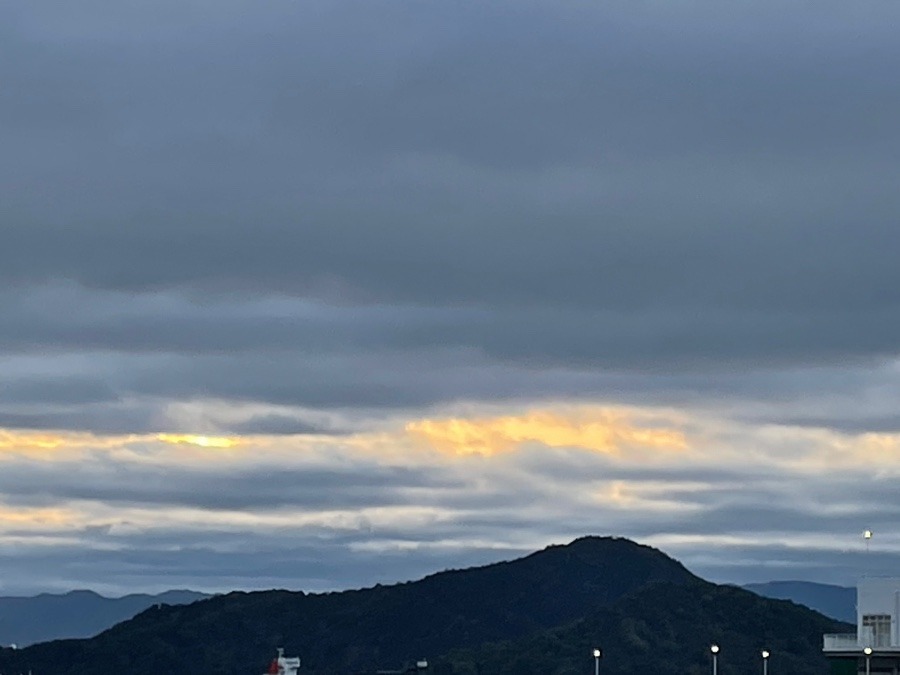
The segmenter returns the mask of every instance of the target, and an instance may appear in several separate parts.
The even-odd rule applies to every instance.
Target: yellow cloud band
[[[626,413],[606,409],[578,410],[570,414],[547,411],[533,411],[520,415],[465,419],[461,418],[427,419],[406,423],[406,432],[440,451],[456,455],[476,454],[486,456],[510,451],[524,444],[536,443],[551,447],[566,447],[579,448],[605,453],[616,453],[628,447],[637,447],[674,450],[686,448],[684,433],[676,429],[661,427],[642,427],[635,424]]]

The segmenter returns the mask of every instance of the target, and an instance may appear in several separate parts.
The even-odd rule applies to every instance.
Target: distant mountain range
[[[850,623],[856,623],[856,588],[800,581],[776,581],[774,582],[749,584],[742,587],[765,597],[790,600],[815,610],[827,616]]]
[[[84,638],[91,637],[116,624],[131,618],[140,612],[159,603],[175,605],[187,604],[210,596],[206,594],[184,590],[172,590],[157,595],[135,594],[117,598],[107,598],[88,590],[78,590],[62,594],[45,594],[29,597],[0,596],[0,644],[7,646],[13,644],[20,646],[64,638]]]
[[[710,643],[720,644],[719,675],[757,671],[761,647],[772,652],[772,666],[795,675],[816,675],[828,669],[820,648],[823,632],[845,632],[852,628],[792,602],[766,598],[741,588],[711,584],[691,574],[681,564],[657,550],[624,539],[587,537],[563,546],[553,546],[517,560],[470,569],[441,572],[415,582],[324,594],[282,591],[236,592],[181,606],[152,607],[91,639],[55,641],[17,650],[0,649],[0,672],[58,673],[61,663],[67,675],[105,675],[122,672],[131,675],[242,675],[261,671],[278,646],[301,658],[307,675],[342,675],[401,667],[407,661],[427,657],[432,675],[579,675],[593,668],[592,648],[603,648],[603,675],[644,672],[656,675],[707,675]]]

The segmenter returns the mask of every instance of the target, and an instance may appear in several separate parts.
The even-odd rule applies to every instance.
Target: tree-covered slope
[[[768,599],[738,588],[699,581],[686,585],[661,584],[651,585],[580,621],[526,639],[453,652],[435,663],[434,675],[574,675],[589,672],[593,667],[592,649],[603,648],[602,673],[606,675],[644,674],[665,675],[709,675],[711,662],[710,645],[719,644],[718,671],[720,675],[761,672],[761,649],[770,651],[770,671],[795,675],[820,675],[828,670],[821,650],[823,632],[847,632],[851,627],[788,601]]]
[[[242,674],[258,672],[278,645],[303,658],[304,673],[341,673],[397,664],[414,657],[434,657],[455,648],[517,638],[579,619],[648,584],[661,581],[682,585],[697,580],[682,565],[657,550],[623,539],[588,537],[564,546],[555,546],[514,561],[465,570],[442,572],[416,582],[322,595],[282,591],[228,594],[185,606],[152,608],[90,640],[51,642],[15,652],[0,651],[0,672],[33,670],[34,675],[59,672],[60,664],[69,675],[104,675],[126,671],[129,675],[188,674]]]

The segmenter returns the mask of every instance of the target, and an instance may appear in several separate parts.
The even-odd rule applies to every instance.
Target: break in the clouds
[[[888,567],[900,561],[893,482],[899,470],[900,214],[896,3],[655,2],[216,2],[13,2],[0,8],[0,548],[6,588],[266,587],[334,588],[391,579],[502,557],[587,533],[622,534],[662,546],[703,574],[737,581],[800,576],[848,583],[859,569],[854,533],[873,526],[883,548],[866,563]]]

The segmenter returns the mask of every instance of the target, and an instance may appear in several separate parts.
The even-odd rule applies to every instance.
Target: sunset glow
[[[578,448],[603,453],[619,453],[626,449],[637,447],[665,450],[682,450],[687,446],[684,434],[679,429],[639,427],[623,413],[602,409],[596,409],[567,416],[549,411],[532,411],[521,415],[490,418],[473,418],[427,419],[407,423],[406,429],[411,435],[444,452],[460,455],[474,454],[488,456],[510,451],[518,447],[531,443],[559,448],[564,447]]]
[[[241,444],[240,439],[235,438],[182,434],[160,434],[155,437],[164,443],[177,445],[181,444],[192,445],[204,448],[219,448],[223,449],[234,448]]]

